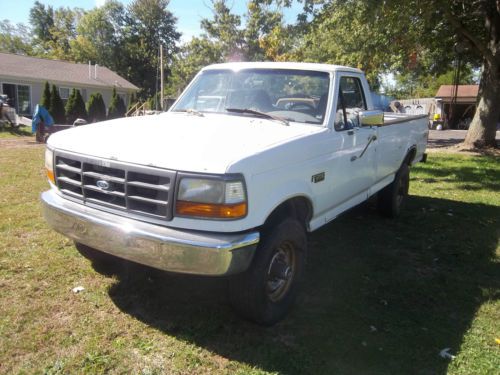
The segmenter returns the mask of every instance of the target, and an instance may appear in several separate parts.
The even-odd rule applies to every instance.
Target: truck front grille
[[[63,194],[90,206],[96,205],[107,209],[124,211],[136,215],[171,221],[172,215],[171,205],[176,172],[159,168],[140,166],[107,160],[92,158],[75,154],[56,152],[55,161],[55,170],[56,184]]]

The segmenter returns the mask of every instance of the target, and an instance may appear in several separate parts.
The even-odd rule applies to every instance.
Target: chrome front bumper
[[[251,262],[259,240],[259,232],[232,234],[210,233],[175,229],[147,223],[119,216],[84,206],[61,197],[52,189],[41,194],[44,217],[53,229],[78,242],[112,255],[163,270],[182,273],[220,276],[238,273],[247,269]]]

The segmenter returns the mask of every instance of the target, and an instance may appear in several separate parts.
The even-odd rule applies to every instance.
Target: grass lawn
[[[30,137],[35,135],[31,132],[31,128],[25,126],[21,126],[17,128],[13,128],[9,125],[5,125],[2,128],[0,124],[0,139],[16,138],[24,136],[28,136]]]
[[[43,147],[2,149],[0,162],[0,373],[35,373],[58,374],[85,373],[204,374],[494,374],[500,367],[500,345],[494,341],[500,337],[500,270],[499,266],[500,164],[497,158],[431,154],[428,163],[412,168],[411,195],[406,209],[399,220],[381,219],[370,205],[359,207],[311,235],[307,272],[297,305],[287,319],[272,328],[257,327],[233,314],[224,295],[224,282],[217,279],[175,276],[121,262],[115,276],[96,269],[77,252],[71,242],[47,228],[40,214],[39,193],[48,187],[43,170]],[[439,353],[445,347],[455,356],[453,360],[440,358]],[[81,285],[86,289],[77,295],[70,290]]]

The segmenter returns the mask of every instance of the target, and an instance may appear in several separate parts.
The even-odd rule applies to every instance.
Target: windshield
[[[278,118],[290,121],[321,125],[324,120],[329,88],[329,74],[324,72],[283,69],[246,69],[241,71],[223,70],[208,70],[201,73],[181,98],[171,111],[176,112],[187,111],[201,113],[206,112],[245,116],[257,116],[256,112],[270,115],[269,118]]]

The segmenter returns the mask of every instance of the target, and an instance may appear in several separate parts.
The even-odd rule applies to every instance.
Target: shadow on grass
[[[33,134],[28,127],[23,126],[15,127],[14,127],[10,125],[6,125],[3,127],[0,126],[0,133],[13,135],[14,136],[33,136]]]
[[[262,328],[239,318],[231,311],[225,296],[225,281],[220,279],[171,275],[126,263],[127,272],[123,272],[108,293],[121,310],[166,333],[228,358],[263,370],[289,374],[383,374],[398,373],[443,374],[447,372],[448,361],[438,355],[441,349],[449,347],[455,354],[478,309],[485,300],[499,297],[498,267],[492,261],[497,244],[497,232],[500,207],[421,197],[410,197],[406,210],[398,220],[381,219],[372,208],[365,206],[356,209],[311,235],[307,270],[299,299],[292,313],[282,322],[271,328]]]
[[[459,182],[461,188],[467,190],[480,190],[484,189],[496,192],[500,191],[500,168],[494,166],[498,163],[498,157],[490,156],[476,156],[474,159],[474,166],[469,166],[459,165],[451,171],[449,164],[451,160],[459,160],[454,155],[437,159],[430,158],[428,165],[418,167],[423,170],[423,172],[427,177],[420,180],[426,183],[447,182]]]

